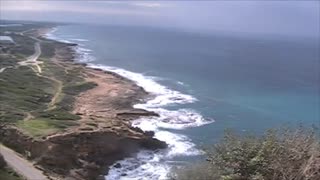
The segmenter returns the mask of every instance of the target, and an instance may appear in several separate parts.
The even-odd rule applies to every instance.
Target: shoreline
[[[53,61],[59,61],[57,62],[67,63],[71,62],[70,66],[71,65],[84,67],[85,73],[85,78],[87,82],[93,82],[97,85],[91,89],[84,91],[80,95],[76,96],[75,108],[72,112],[81,116],[92,116],[92,113],[103,113],[99,116],[112,117],[109,112],[106,108],[102,108],[104,105],[97,105],[101,99],[108,99],[109,97],[113,97],[120,98],[113,101],[121,100],[126,102],[121,102],[125,108],[116,112],[116,117],[123,117],[128,118],[128,116],[133,116],[133,118],[129,118],[129,121],[137,119],[138,117],[149,116],[159,117],[157,113],[140,108],[134,107],[135,105],[146,102],[153,96],[142,87],[132,80],[119,74],[115,72],[106,70],[99,68],[93,67],[89,67],[90,63],[76,61],[76,54],[82,53],[75,49],[79,47],[78,43],[73,43],[65,42],[53,39],[53,40],[63,44],[67,45],[66,49],[56,55],[58,57],[53,57]],[[109,82],[117,84],[124,87],[119,88],[115,86],[110,88]],[[45,37],[49,30],[46,30],[40,34],[42,38],[49,39]],[[93,102],[93,107],[88,104],[88,99],[98,100]],[[128,94],[124,97],[120,97],[119,94]],[[89,113],[85,112],[87,110],[94,110]],[[100,97],[91,97],[96,95]]]
[[[155,149],[167,147],[166,143],[153,138],[154,132],[150,131],[143,131],[140,129],[131,125],[131,121],[143,116],[160,116],[153,112],[138,108],[134,108],[135,104],[141,103],[146,101],[150,95],[149,93],[139,86],[133,81],[114,72],[91,67],[88,67],[88,63],[78,62],[76,60],[76,56],[79,52],[74,48],[79,48],[79,45],[75,43],[68,43],[61,41],[57,42],[67,44],[68,54],[58,54],[61,58],[53,57],[53,59],[61,62],[67,57],[72,57],[69,61],[76,66],[80,65],[84,67],[85,75],[84,79],[88,82],[92,82],[96,85],[91,89],[85,91],[76,96],[72,113],[80,116],[80,125],[70,131],[81,132],[81,131],[98,132],[104,132],[107,128],[108,134],[111,127],[111,132],[118,134],[124,133],[125,136],[135,139],[143,138],[151,139],[150,144],[146,143],[141,147],[135,150],[130,150],[130,143],[126,145],[126,151],[131,151],[133,152],[123,154],[122,157],[117,158],[110,163],[109,161],[107,167],[101,167],[104,169],[104,173],[107,174],[110,166],[115,164],[117,161],[134,156],[141,150],[146,149]],[[49,30],[45,30],[39,34],[43,38],[48,39],[46,36]],[[110,88],[110,83],[115,85]]]
[[[15,127],[6,127],[1,130],[1,141],[21,154],[28,152],[28,158],[34,160],[37,167],[43,170],[47,175],[53,179],[65,178],[76,179],[95,179],[98,177],[102,179],[101,175],[107,174],[111,165],[127,157],[131,157],[143,149],[155,150],[167,147],[166,143],[153,138],[154,132],[145,132],[138,128],[131,126],[130,121],[142,116],[157,116],[156,113],[141,109],[134,108],[133,105],[144,101],[148,96],[147,92],[132,81],[113,72],[87,67],[87,64],[80,63],[75,60],[77,51],[74,48],[76,44],[62,42],[50,39],[44,36],[48,32],[48,28],[37,30],[36,36],[44,40],[52,42],[55,46],[54,51],[54,56],[50,58],[55,65],[62,66],[67,71],[72,71],[78,69],[87,83],[90,83],[90,88],[75,96],[75,100],[72,106],[72,113],[81,117],[81,119],[77,121],[77,125],[69,127],[61,132],[55,133],[41,139],[34,139],[25,134]]]

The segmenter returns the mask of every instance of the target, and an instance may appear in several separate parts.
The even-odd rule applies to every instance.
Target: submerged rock
[[[122,167],[120,163],[117,163],[113,166],[116,168],[121,168]]]

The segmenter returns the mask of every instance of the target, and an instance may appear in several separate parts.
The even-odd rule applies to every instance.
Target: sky
[[[28,1],[20,0],[16,1],[12,0],[0,0],[0,19],[26,20],[85,23],[127,25],[148,26],[167,28],[177,28],[185,31],[202,32],[226,32],[254,34],[273,34],[289,36],[310,37],[320,37],[320,1],[301,1],[291,0],[265,1],[261,0],[241,1],[182,1],[108,1],[104,0],[96,1],[71,0],[69,1],[57,0],[53,1],[41,0]]]

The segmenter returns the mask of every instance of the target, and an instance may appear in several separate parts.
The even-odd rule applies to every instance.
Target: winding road
[[[3,156],[9,167],[10,167],[16,171],[17,173],[21,175],[28,180],[49,180],[42,172],[34,167],[32,163],[23,158],[22,157],[22,156],[10,149],[0,144],[0,152]]]

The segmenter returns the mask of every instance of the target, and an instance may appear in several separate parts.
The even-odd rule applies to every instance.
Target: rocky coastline
[[[17,127],[8,125],[0,128],[0,141],[5,145],[24,155],[29,159],[51,179],[85,180],[104,179],[103,175],[107,174],[109,167],[117,161],[134,155],[142,149],[146,149],[155,150],[167,147],[166,143],[153,138],[153,132],[144,132],[138,128],[132,127],[130,121],[143,116],[157,116],[156,113],[147,111],[142,109],[134,109],[133,105],[145,100],[149,95],[144,89],[138,86],[133,82],[117,74],[87,67],[83,64],[75,62],[76,53],[75,49],[77,45],[59,42],[55,42],[54,55],[50,60],[60,66],[69,67],[77,67],[82,68],[82,76],[88,82],[95,84],[92,88],[81,93],[75,96],[75,100],[71,105],[71,112],[76,115],[82,117],[77,121],[77,125],[68,128],[60,132],[49,135],[40,139],[33,138],[21,131]],[[42,29],[39,34],[43,33]]]

